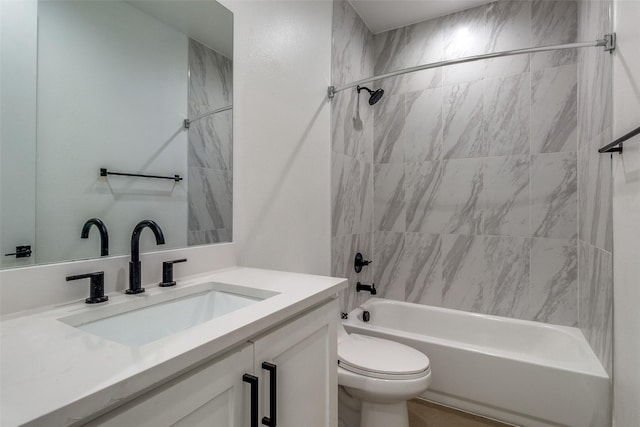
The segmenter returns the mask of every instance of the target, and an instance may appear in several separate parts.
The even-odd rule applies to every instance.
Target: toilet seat
[[[414,348],[392,341],[374,337],[357,334],[350,334],[339,341],[338,350],[338,363],[340,367],[348,371],[368,377],[373,378],[393,380],[407,380],[421,378],[430,373],[430,363],[428,357]]]

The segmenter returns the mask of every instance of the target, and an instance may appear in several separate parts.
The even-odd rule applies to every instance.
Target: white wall
[[[326,1],[231,1],[222,2],[234,12],[234,207],[234,239],[238,244],[240,265],[328,275],[330,271],[330,115],[326,92],[330,83],[332,2]]]
[[[237,253],[242,257],[237,261],[240,265],[323,274],[330,274],[330,171],[329,108],[326,98],[326,88],[330,84],[331,42],[331,1],[282,2],[264,1],[225,1],[225,5],[234,12],[234,81],[238,83],[234,91],[234,215],[235,243],[191,248],[143,255],[143,282],[152,283],[159,278],[161,260],[185,256],[191,261],[176,268],[176,277],[236,264]],[[52,303],[84,298],[87,291],[83,285],[73,286],[63,280],[65,275],[101,269],[106,270],[105,291],[110,292],[125,289],[128,256],[0,271],[0,315]]]
[[[34,245],[36,183],[35,179],[36,155],[36,81],[37,59],[37,2],[33,0],[22,1],[0,1],[1,78],[0,109],[0,188],[2,212],[0,220],[0,267],[23,266],[33,263],[34,258],[26,258],[4,257],[4,253],[14,253],[16,245]]]
[[[88,240],[79,239],[84,221],[94,216],[103,219],[109,228],[111,255],[129,253],[130,236],[135,223],[146,218],[156,220],[164,230],[167,247],[186,247],[187,213],[187,133],[182,127],[182,120],[187,116],[188,70],[188,37],[124,2],[96,2],[57,1],[40,3],[38,14],[38,117],[36,249],[35,258],[39,263],[99,256],[98,230],[92,230]],[[100,167],[122,172],[172,176],[178,174],[186,178],[183,182],[116,177],[98,178]],[[152,234],[145,232],[142,236],[141,250],[157,250]]]
[[[614,421],[616,426],[623,427],[640,425],[640,371],[637,366],[640,359],[640,267],[639,259],[640,245],[640,136],[636,136],[630,143],[625,145],[623,156],[615,155],[613,208],[614,238]],[[640,126],[640,57],[637,52],[640,41],[640,27],[637,22],[640,17],[640,1],[616,0],[615,5],[615,29],[618,41],[614,59],[613,99],[614,107],[614,137],[620,136]]]

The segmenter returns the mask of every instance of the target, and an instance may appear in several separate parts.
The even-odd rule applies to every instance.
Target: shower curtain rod
[[[184,128],[189,129],[191,123],[213,114],[232,109],[232,105],[229,105],[203,114],[196,117],[192,119],[185,119],[183,123],[184,127]]]
[[[333,98],[335,94],[344,90],[378,80],[423,70],[445,66],[466,63],[485,59],[548,51],[552,50],[571,49],[589,47],[596,47],[603,46],[606,51],[612,52],[615,48],[616,38],[614,32],[609,34],[605,34],[603,39],[589,42],[583,42],[553,45],[531,48],[517,49],[485,54],[476,55],[462,58],[442,61],[411,67],[364,79],[341,86],[329,86],[328,91],[328,97]]]

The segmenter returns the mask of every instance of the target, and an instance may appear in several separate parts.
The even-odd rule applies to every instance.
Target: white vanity
[[[1,321],[2,407],[1,426],[64,426],[68,425],[119,426],[209,425],[241,427],[268,424],[275,414],[278,426],[336,427],[337,419],[336,325],[338,320],[337,293],[347,285],[345,280],[333,278],[246,268],[232,268],[182,279],[175,288],[149,288],[141,295],[110,294],[109,302],[92,306],[81,301],[6,317]],[[172,316],[184,323],[176,331],[169,328],[176,322],[162,322]],[[273,414],[271,404],[275,397],[277,412]],[[221,304],[217,297],[230,298]],[[257,405],[252,418],[252,404]]]

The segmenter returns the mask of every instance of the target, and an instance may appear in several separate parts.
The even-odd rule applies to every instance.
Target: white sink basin
[[[208,283],[181,289],[174,289],[150,296],[145,296],[139,300],[97,308],[84,313],[63,318],[57,320],[90,333],[128,346],[137,347],[157,340],[256,303],[277,294],[251,288],[215,283]]]

